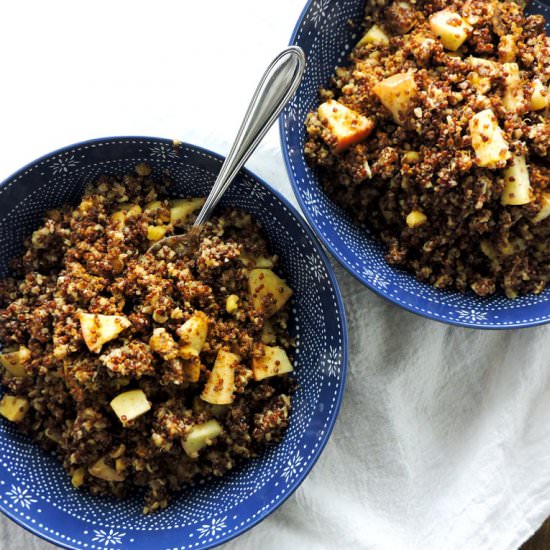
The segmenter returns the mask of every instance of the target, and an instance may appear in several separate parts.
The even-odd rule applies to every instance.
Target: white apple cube
[[[272,316],[284,306],[293,293],[289,286],[270,269],[254,269],[250,271],[248,281],[249,293],[253,306],[255,310],[263,313],[268,317]]]
[[[541,208],[537,214],[533,219],[534,223],[538,223],[544,220],[550,216],[550,192],[543,192],[541,198]]]
[[[535,111],[543,109],[550,105],[550,90],[546,87],[544,85],[541,80],[537,78],[532,81],[531,86],[531,95],[529,103],[529,107],[531,111]]]
[[[521,82],[519,67],[517,63],[504,63],[502,66],[502,70],[505,77],[505,90],[503,98],[503,107],[509,112],[515,112],[522,109],[525,104],[525,100],[523,92],[522,81]]]
[[[356,47],[360,47],[366,44],[383,45],[389,45],[389,38],[388,36],[381,27],[375,24],[368,30],[357,44]]]
[[[193,426],[187,434],[185,438],[182,442],[182,446],[187,455],[191,458],[197,458],[200,450],[212,443],[214,439],[222,433],[222,427],[218,421],[214,419],[209,420],[209,421],[199,424]]]
[[[113,410],[123,425],[124,427],[130,422],[149,411],[151,409],[151,405],[142,389],[134,389],[122,393],[116,396],[110,403]]]
[[[469,127],[472,143],[476,156],[475,161],[478,166],[490,168],[497,168],[510,158],[509,147],[502,130],[499,126],[497,118],[491,109],[486,109],[473,116],[469,123]]]
[[[198,198],[170,200],[170,223],[174,226],[180,226],[185,225],[190,222],[190,218],[192,214],[203,206],[205,202],[205,198],[200,197]]]
[[[278,346],[269,346],[259,343],[255,343],[253,353],[252,368],[254,379],[258,381],[271,377],[293,372],[293,367],[284,349]]]
[[[430,27],[432,31],[441,41],[444,47],[449,50],[454,51],[458,50],[468,37],[474,28],[462,18],[461,15],[448,9],[444,9],[433,14],[429,20]]]
[[[329,132],[328,142],[334,152],[338,153],[363,140],[371,133],[374,128],[374,124],[373,120],[360,114],[335,100],[328,100],[319,106],[318,111],[319,119]]]
[[[385,107],[391,112],[395,122],[401,124],[405,123],[406,113],[409,108],[411,100],[416,96],[417,88],[413,73],[399,73],[383,80],[374,86],[373,91],[377,96]]]
[[[104,344],[116,338],[120,333],[132,324],[125,316],[119,315],[108,315],[87,313],[81,311],[77,314],[80,322],[82,336],[89,350],[94,353],[99,353]]]
[[[192,357],[198,357],[206,340],[208,331],[208,317],[203,311],[195,311],[191,317],[180,327],[178,328],[177,333],[180,338],[180,354],[183,358]]]
[[[17,423],[22,421],[27,413],[30,407],[29,401],[25,398],[5,394],[0,401],[0,414],[8,420]]]
[[[218,353],[213,367],[206,382],[205,386],[201,395],[201,399],[211,404],[220,405],[232,404],[234,398],[235,382],[235,376],[234,369],[239,363],[239,357],[231,352],[221,349]]]
[[[522,205],[531,202],[533,197],[530,182],[525,156],[521,155],[513,158],[510,166],[504,170],[505,186],[501,198],[502,205]]]
[[[122,473],[118,472],[113,468],[106,464],[105,458],[101,458],[88,468],[89,473],[95,477],[111,482],[120,482],[124,481],[125,477]]]
[[[24,364],[31,358],[31,351],[25,346],[21,345],[18,350],[12,351],[6,351],[0,354],[0,363],[12,376],[23,377],[27,374]]]

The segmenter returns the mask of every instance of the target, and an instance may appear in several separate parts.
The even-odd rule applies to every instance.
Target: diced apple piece
[[[381,27],[375,24],[369,29],[359,41],[356,46],[357,47],[363,46],[367,44],[382,45],[389,45],[389,38],[388,36]]]
[[[31,357],[31,351],[25,346],[21,345],[17,351],[6,351],[0,354],[0,363],[11,375],[18,377],[23,377],[27,375],[24,365]]]
[[[158,241],[164,237],[167,231],[167,227],[160,225],[149,225],[147,228],[147,236],[148,240],[154,242]]]
[[[550,216],[550,192],[542,192],[541,208],[537,214],[533,219],[533,222],[538,223],[544,220]]]
[[[8,420],[17,423],[23,420],[30,407],[29,402],[27,398],[9,395],[4,395],[0,401],[0,414]]]
[[[498,124],[497,118],[491,109],[486,109],[474,115],[469,122],[469,127],[473,148],[476,154],[475,162],[482,167],[493,168],[497,168],[510,158],[510,154],[508,144],[504,138],[504,134]]]
[[[411,101],[416,95],[417,89],[413,73],[399,73],[383,80],[374,86],[373,90],[385,107],[391,112],[396,123],[403,124],[405,121],[405,115],[409,107]]]
[[[130,422],[149,411],[151,409],[151,405],[142,389],[134,389],[122,393],[116,396],[110,403],[111,407],[122,423],[124,427]]]
[[[268,317],[273,315],[282,308],[291,296],[293,292],[284,281],[269,269],[254,269],[250,271],[248,280],[249,292],[253,306],[257,311],[262,312]]]
[[[527,167],[526,160],[524,154],[513,158],[510,166],[504,170],[505,186],[501,198],[502,205],[521,205],[529,203],[533,198],[530,184],[529,173]]]
[[[441,41],[445,48],[452,51],[456,51],[466,40],[473,29],[471,25],[466,22],[459,14],[448,9],[444,9],[435,13],[430,17],[429,22],[431,30]]]
[[[534,79],[531,84],[531,94],[530,98],[529,105],[530,110],[535,111],[543,109],[550,105],[550,90],[546,88],[543,84],[540,79]]]
[[[203,206],[205,202],[205,198],[199,197],[200,198],[182,199],[178,199],[170,201],[170,223],[175,226],[180,226],[184,225],[190,221],[189,219],[192,214]]]
[[[225,306],[227,313],[231,314],[237,311],[238,310],[239,298],[236,294],[230,294],[226,299],[226,306]]]
[[[239,357],[232,353],[222,349],[218,353],[214,365],[203,390],[201,398],[208,403],[221,405],[226,404],[232,404],[234,397],[234,385],[235,375],[234,370],[239,361]]]
[[[520,77],[519,67],[517,63],[504,63],[502,66],[502,70],[505,77],[505,90],[503,98],[503,107],[509,112],[515,112],[521,109],[525,106],[525,100],[523,92],[522,83]]]
[[[417,210],[413,210],[406,216],[406,223],[409,228],[415,228],[420,226],[424,224],[427,220],[427,216],[422,212]]]
[[[120,482],[124,481],[125,477],[124,475],[118,472],[113,468],[109,466],[105,463],[105,458],[103,457],[97,461],[91,466],[88,469],[89,473],[95,477],[111,482]]]
[[[293,371],[293,367],[284,349],[277,346],[268,346],[258,343],[254,345],[252,364],[254,379],[257,381],[270,377],[285,374]]]
[[[214,419],[209,420],[209,421],[193,426],[187,434],[185,439],[182,442],[182,446],[187,455],[191,458],[197,458],[199,451],[208,445],[210,445],[215,438],[220,435],[222,431],[222,427],[218,421]]]
[[[203,311],[195,311],[191,317],[181,326],[178,328],[177,333],[181,341],[179,355],[184,358],[189,357],[198,357],[206,340],[208,331],[208,317]]]
[[[335,100],[329,100],[319,106],[318,111],[319,120],[327,128],[330,137],[327,141],[335,153],[341,152],[347,148],[365,139],[372,131],[374,127],[373,120],[362,115]]]
[[[71,480],[72,485],[76,488],[78,488],[83,485],[85,477],[85,471],[83,467],[80,467],[75,470],[72,475]]]
[[[131,323],[125,316],[117,315],[111,315],[95,314],[79,311],[78,316],[81,326],[81,330],[83,338],[89,350],[94,353],[99,353],[104,344],[114,339],[125,329],[129,327]]]

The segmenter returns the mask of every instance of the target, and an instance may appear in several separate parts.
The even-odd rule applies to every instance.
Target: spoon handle
[[[269,66],[260,81],[252,99],[232,147],[221,168],[219,174],[203,207],[195,220],[194,225],[200,225],[209,219],[213,211],[226,189],[255,149],[299,86],[305,67],[305,55],[301,48],[294,46],[290,46],[281,52]]]

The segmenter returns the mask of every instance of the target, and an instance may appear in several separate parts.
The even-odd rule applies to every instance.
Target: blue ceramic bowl
[[[307,114],[318,106],[318,91],[321,86],[326,86],[336,66],[347,63],[347,56],[359,38],[360,26],[350,27],[348,20],[361,23],[365,0],[310,0],[304,8],[291,38],[291,43],[301,46],[306,53],[307,63],[305,75],[298,92],[281,116],[281,140],[288,172],[296,197],[315,232],[340,263],[361,282],[379,294],[404,308],[428,318],[456,325],[471,327],[497,329],[540,325],[550,321],[550,288],[538,296],[529,295],[513,300],[500,295],[489,298],[480,298],[472,293],[464,294],[439,290],[417,280],[410,274],[390,266],[384,259],[385,250],[369,231],[355,225],[348,215],[325,195],[314,172],[310,169],[303,155],[305,132],[304,122]],[[532,13],[542,13],[550,21],[549,0],[533,0],[529,7]]]
[[[260,220],[273,250],[281,257],[283,271],[294,291],[291,331],[297,340],[295,374],[300,386],[293,400],[294,409],[284,440],[257,459],[250,461],[229,475],[208,481],[185,490],[163,512],[148,516],[141,515],[142,501],[139,497],[125,501],[93,496],[72,487],[68,476],[56,459],[40,450],[33,442],[17,433],[7,421],[0,421],[0,510],[28,530],[58,545],[73,549],[110,549],[141,550],[210,548],[235,537],[259,522],[280,505],[303,481],[324,448],[336,418],[343,392],[347,362],[345,317],[341,299],[329,262],[314,236],[292,206],[281,196],[249,172],[243,170],[222,201],[243,208]],[[203,195],[208,192],[221,166],[222,157],[185,143],[176,148],[171,141],[151,138],[113,138],[90,141],[71,146],[41,158],[19,171],[0,185],[0,275],[7,275],[9,258],[20,252],[23,239],[38,225],[46,209],[80,199],[84,185],[104,173],[124,174],[142,160],[151,164],[156,176],[167,170],[175,183],[173,195]]]

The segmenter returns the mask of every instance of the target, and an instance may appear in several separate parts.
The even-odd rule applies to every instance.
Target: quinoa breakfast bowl
[[[186,231],[214,181],[223,159],[199,147],[162,139],[125,137],[95,140],[68,147],[33,162],[0,185],[0,359],[2,375],[0,394],[0,511],[34,533],[65,548],[208,548],[226,542],[261,521],[295,490],[315,463],[331,432],[342,397],[347,360],[345,319],[340,294],[326,257],[305,223],[281,196],[244,169],[231,185],[212,219],[204,225],[195,248],[150,247],[161,238]]]
[[[501,329],[539,325],[550,321],[550,187],[549,140],[550,118],[550,40],[548,36],[549,4],[536,0],[526,4],[480,0],[463,2],[308,1],[290,41],[304,49],[309,62],[300,88],[281,116],[280,134],[289,177],[301,207],[318,236],[345,268],[369,288],[408,310],[428,318],[466,327]]]

